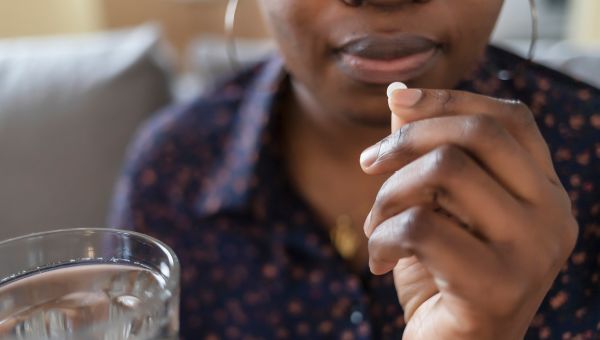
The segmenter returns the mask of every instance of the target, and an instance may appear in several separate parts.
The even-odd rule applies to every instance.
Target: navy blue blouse
[[[354,339],[400,339],[405,324],[391,275],[373,276],[367,270],[358,274],[349,268],[333,246],[325,227],[321,225],[306,202],[295,190],[286,174],[278,148],[279,118],[283,114],[276,104],[288,79],[280,58],[274,57],[225,83],[212,93],[186,105],[168,109],[158,114],[141,129],[132,147],[115,197],[111,226],[130,227],[158,238],[171,246],[179,256],[182,267],[181,335],[185,339],[215,339],[230,338],[253,339],[329,338]],[[570,195],[581,230],[577,246],[543,303],[528,332],[527,339],[600,339],[600,101],[600,91],[542,66],[533,64],[499,49],[489,47],[477,70],[460,85],[461,89],[503,98],[517,98],[529,105],[536,116],[541,131],[549,145],[558,174]]]

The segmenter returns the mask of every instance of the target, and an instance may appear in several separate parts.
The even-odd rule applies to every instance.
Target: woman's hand
[[[575,244],[578,226],[571,212],[571,203],[554,170],[548,150],[529,109],[520,102],[506,101],[458,91],[408,89],[394,91],[389,100],[395,133],[363,152],[360,163],[367,174],[392,174],[380,190],[365,224],[365,232],[369,239],[370,269],[375,274],[383,274],[393,270],[396,289],[407,323],[404,339],[518,339],[523,337],[536,311]]]

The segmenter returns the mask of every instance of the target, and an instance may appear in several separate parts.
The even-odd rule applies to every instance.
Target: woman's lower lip
[[[386,60],[376,59],[370,59],[342,53],[338,59],[338,65],[344,74],[357,81],[374,84],[388,84],[394,81],[407,81],[422,74],[432,65],[435,58],[438,54],[438,48],[432,48],[432,49],[422,52],[395,59]]]

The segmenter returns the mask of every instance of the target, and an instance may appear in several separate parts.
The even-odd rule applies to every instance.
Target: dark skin
[[[374,0],[358,7],[349,6],[340,0],[261,0],[263,9],[291,76],[292,90],[285,102],[284,133],[288,170],[300,191],[327,225],[332,225],[339,214],[349,214],[355,222],[364,220],[365,239],[362,250],[352,262],[357,267],[368,264],[375,275],[393,271],[397,293],[407,321],[404,339],[515,339],[522,338],[535,312],[574,245],[578,228],[570,209],[570,202],[554,171],[547,147],[538,130],[529,109],[519,102],[503,101],[474,94],[439,89],[453,88],[477,61],[487,42],[502,4],[501,0],[427,1]],[[387,101],[384,86],[364,83],[348,77],[336,67],[334,51],[337,41],[362,33],[390,33],[409,32],[427,36],[441,44],[441,52],[433,64],[420,74],[406,81],[411,89],[395,91]]]

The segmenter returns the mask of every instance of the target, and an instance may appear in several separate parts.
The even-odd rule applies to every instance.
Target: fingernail
[[[379,143],[376,144],[368,148],[361,153],[360,159],[360,163],[363,168],[367,168],[371,166],[377,159],[379,155]]]
[[[404,90],[408,88],[404,83],[400,82],[394,82],[390,84],[387,89],[387,94],[388,98],[391,98],[393,93],[398,90]]]
[[[407,89],[403,90],[397,90],[392,93],[392,97],[390,97],[390,102],[394,105],[405,107],[409,108],[415,106],[419,102],[423,95],[423,91],[419,89]]]

